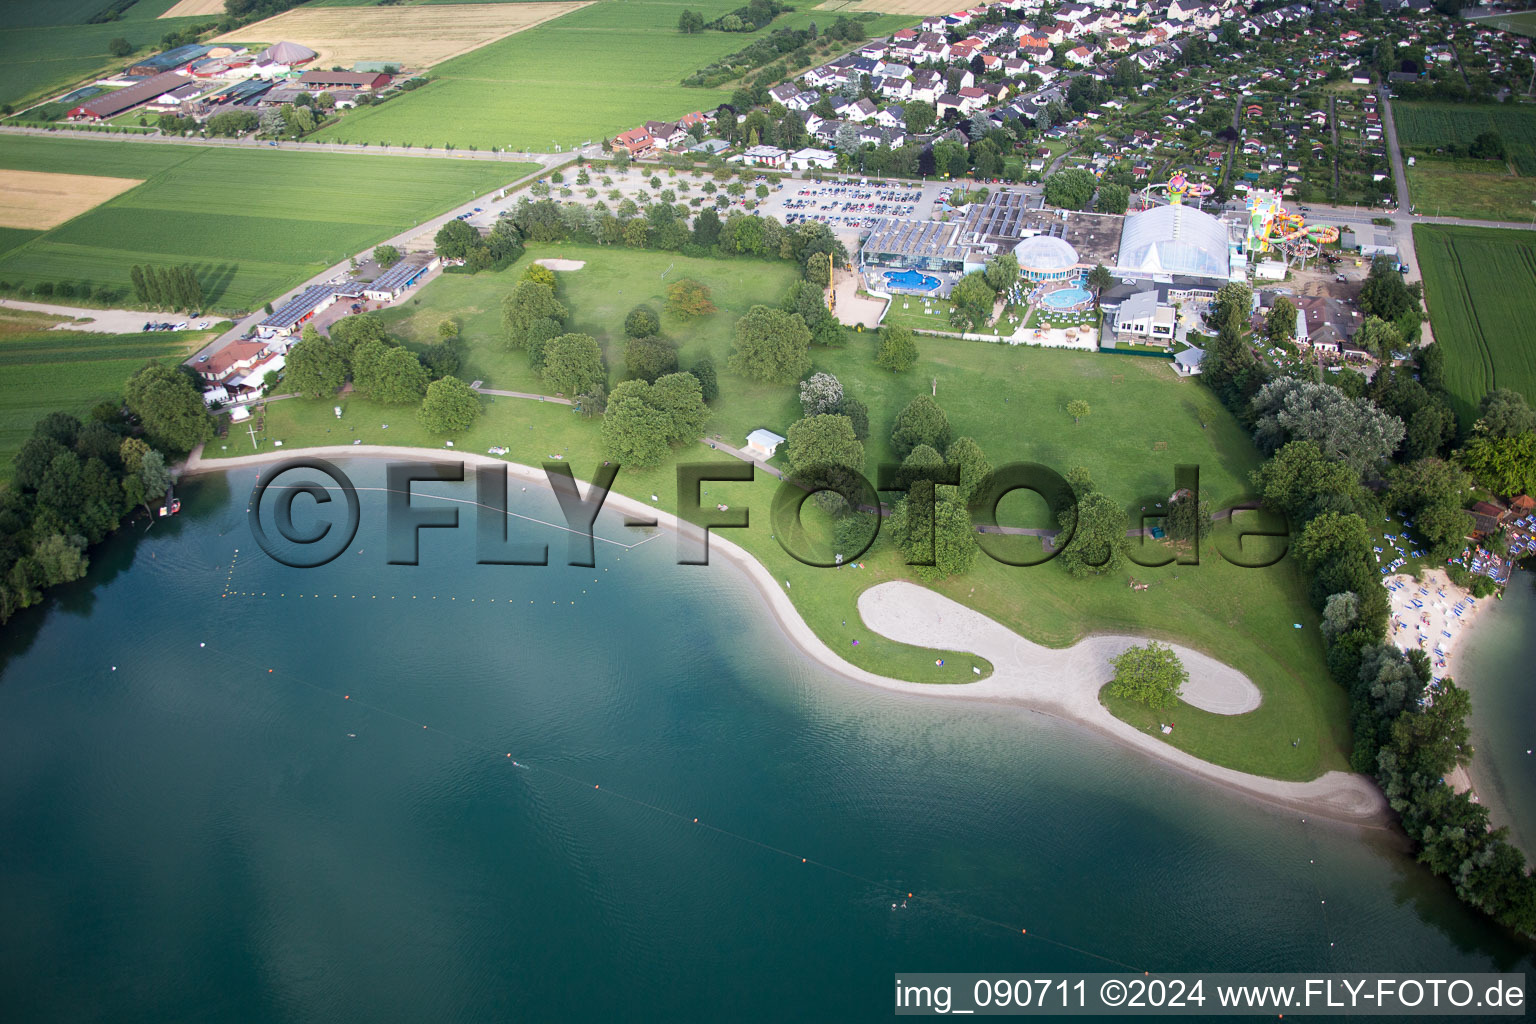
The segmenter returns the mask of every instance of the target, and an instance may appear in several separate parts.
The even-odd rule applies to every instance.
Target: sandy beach
[[[1408,575],[1393,575],[1386,580],[1391,596],[1391,639],[1401,650],[1421,649],[1431,656],[1435,680],[1455,677],[1456,657],[1478,616],[1492,604],[1493,598],[1475,599],[1470,592],[1452,583],[1444,569],[1426,571],[1421,582]],[[1458,766],[1445,779],[1456,792],[1472,790],[1472,800],[1478,800],[1473,780],[1466,767]]]
[[[1098,691],[1113,675],[1108,659],[1143,638],[1112,635],[1093,635],[1066,649],[1047,648],[1030,641],[980,613],[914,584],[896,581],[876,585],[859,596],[858,609],[869,629],[908,644],[968,651],[993,662],[993,675],[972,683],[937,686],[885,678],[848,663],[822,642],[800,615],[781,586],[749,552],[713,533],[709,550],[742,571],[755,584],[788,640],[831,674],[853,682],[918,697],[969,700],[1013,706],[1071,721],[1196,777],[1269,805],[1350,824],[1380,826],[1390,819],[1381,791],[1365,776],[1335,771],[1306,782],[1286,782],[1240,772],[1203,761],[1117,719],[1098,702]],[[470,452],[370,445],[306,448],[208,460],[195,451],[182,471],[188,475],[266,464],[296,457],[425,459],[503,466],[520,479],[547,487],[544,470]],[[1240,714],[1260,706],[1260,692],[1244,675],[1201,652],[1173,644],[1191,674],[1184,696],[1191,705],[1218,714]],[[697,533],[698,529],[647,503],[612,491],[604,506],[624,514],[654,517],[660,527]]]

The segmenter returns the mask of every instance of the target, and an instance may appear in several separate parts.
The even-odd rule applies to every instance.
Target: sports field
[[[586,2],[472,3],[451,5],[366,7],[298,7],[216,38],[221,43],[248,43],[254,40],[294,40],[317,51],[316,66],[351,65],[359,61],[390,61],[414,69],[430,67],[586,6]]]
[[[1536,294],[1536,234],[1522,231],[1419,224],[1413,231],[1436,343],[1445,346],[1447,384],[1452,396],[1452,403],[1464,427],[1471,424],[1482,396],[1495,387],[1515,389],[1536,403],[1536,321],[1531,318],[1532,296]]]
[[[1400,144],[1406,148],[1434,148],[1450,143],[1468,145],[1481,133],[1492,130],[1502,137],[1511,163],[1522,176],[1536,177],[1536,108],[1512,105],[1476,105],[1417,103],[1395,103],[1393,111]]]
[[[189,332],[111,335],[49,330],[57,318],[6,309],[0,311],[0,378],[6,386],[0,388],[0,480],[9,480],[14,455],[30,434],[34,423],[49,412],[64,411],[83,416],[100,401],[120,396],[125,380],[149,360],[174,362],[186,357],[213,332]]]
[[[58,173],[7,169],[0,169],[0,227],[43,230],[57,226],[142,183],[132,178]]]
[[[716,90],[685,88],[678,83],[692,72],[746,46],[762,34],[710,32],[684,35],[676,30],[682,10],[696,9],[709,20],[740,6],[739,0],[600,0],[590,6],[436,66],[432,83],[384,104],[352,112],[313,137],[330,140],[494,147],[548,152],[611,136],[649,120],[679,117],[691,111],[712,109],[728,97],[732,85]],[[804,27],[813,21],[826,22],[829,14],[805,9],[776,18],[773,28]],[[908,16],[879,16],[865,23],[871,37],[914,23]]]
[[[268,150],[167,146],[13,136],[0,147],[0,169],[41,170],[142,179],[144,183],[0,256],[0,279],[15,283],[72,281],[129,288],[132,264],[195,266],[211,308],[235,312],[256,307],[350,255],[532,170],[534,165]]]
[[[1475,25],[1498,29],[1520,35],[1536,37],[1536,11],[1526,11],[1508,14],[1501,14],[1484,17],[1467,18],[1466,20]]]
[[[139,56],[153,51],[164,34],[209,18],[159,18],[176,0],[143,0],[124,11],[120,21],[86,25],[85,20],[109,5],[107,0],[0,0],[0,101],[21,110],[24,105],[63,91],[80,80],[121,68],[133,58],[114,58],[108,51],[108,43],[119,36],[128,40]]]

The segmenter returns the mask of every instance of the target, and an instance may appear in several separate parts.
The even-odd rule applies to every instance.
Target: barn
[[[163,72],[132,86],[102,94],[70,110],[67,116],[70,120],[88,119],[93,120],[108,119],[188,84],[190,80],[175,72]]]
[[[344,90],[368,91],[381,89],[391,82],[391,76],[384,73],[367,73],[324,71],[305,71],[298,80],[298,85],[311,91]]]
[[[127,73],[133,77],[144,77],[156,75],[181,68],[207,55],[212,47],[198,44],[188,44],[152,56],[129,67]]]

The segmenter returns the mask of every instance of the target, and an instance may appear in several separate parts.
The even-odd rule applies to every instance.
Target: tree
[[[1468,148],[1468,155],[1473,159],[1502,161],[1506,159],[1506,147],[1502,137],[1495,131],[1483,131],[1476,136]]]
[[[1536,416],[1521,393],[1510,389],[1496,388],[1485,395],[1481,401],[1478,428],[1485,436],[1497,439],[1510,438],[1536,431]]]
[[[867,406],[863,402],[845,395],[838,411],[849,419],[854,431],[855,437],[861,441],[867,440],[869,436],[869,422]]]
[[[865,457],[864,445],[855,437],[851,422],[845,415],[826,413],[808,416],[790,425],[786,437],[786,455],[790,465],[803,472],[822,467],[839,466],[862,471]]]
[[[1529,493],[1536,489],[1536,433],[1529,432],[1511,437],[1497,438],[1482,430],[1475,430],[1473,435],[1456,455],[1457,461],[1471,473],[1477,481],[1498,494],[1512,496]]]
[[[165,366],[151,363],[135,373],[125,384],[125,397],[128,408],[140,421],[151,445],[173,451],[189,451],[212,436],[214,423],[189,375]]]
[[[481,240],[479,232],[465,221],[457,219],[450,219],[435,234],[434,243],[438,255],[447,260],[464,259],[472,246],[479,244]]]
[[[875,360],[877,365],[894,373],[906,372],[914,365],[919,355],[914,334],[911,329],[904,326],[887,323],[881,328],[880,339]]]
[[[556,299],[552,287],[536,281],[525,280],[519,282],[510,294],[503,299],[503,325],[508,346],[515,348],[527,347],[531,334],[538,321],[547,319],[563,325],[569,315],[565,306]]]
[[[481,408],[479,397],[466,383],[454,377],[445,377],[429,384],[419,411],[419,418],[424,428],[433,433],[440,434],[462,433],[471,427],[480,414]]]
[[[799,380],[811,366],[808,351],[811,333],[800,316],[757,304],[736,323],[735,342],[728,366],[735,372],[747,377],[772,383],[789,384]]]
[[[382,268],[387,268],[392,266],[402,258],[401,253],[394,245],[382,244],[373,249],[373,260]]]
[[[1252,410],[1256,422],[1255,439],[1261,449],[1273,453],[1288,440],[1313,440],[1326,455],[1342,460],[1359,474],[1392,455],[1404,437],[1405,429],[1401,420],[1383,411],[1366,399],[1352,399],[1330,384],[1282,377],[1265,385],[1254,399]]]
[[[1154,709],[1165,709],[1177,706],[1184,685],[1188,680],[1188,671],[1170,647],[1153,641],[1144,646],[1133,646],[1110,660],[1116,673],[1106,689],[1110,695],[1140,702]]]
[[[624,330],[627,337],[634,338],[647,338],[657,334],[660,329],[659,319],[653,310],[643,305],[638,305],[629,312],[624,321]]]
[[[353,378],[356,389],[367,397],[389,404],[414,404],[423,401],[429,382],[428,372],[416,355],[402,347],[385,345],[377,341],[369,341],[355,349],[353,364]]]
[[[151,447],[140,438],[128,437],[122,440],[119,450],[119,459],[126,473],[138,473],[142,466],[144,457],[152,451]]]
[[[1086,277],[1087,287],[1093,292],[1096,309],[1098,306],[1102,292],[1114,286],[1114,277],[1111,271],[1101,263],[1095,265],[1088,273]]]
[[[690,373],[671,373],[659,377],[651,388],[649,401],[667,415],[668,421],[665,437],[670,444],[675,445],[698,440],[710,416],[710,411],[703,398],[702,389],[697,379]]]
[[[1082,210],[1086,208],[1091,200],[1097,186],[1097,180],[1091,172],[1078,168],[1073,168],[1057,172],[1046,179],[1044,185],[1044,199],[1050,205],[1065,209]]]
[[[1079,422],[1081,418],[1085,417],[1091,413],[1091,407],[1087,401],[1080,399],[1074,399],[1067,403],[1067,413],[1072,416],[1075,425]]]
[[[445,318],[439,321],[436,331],[437,336],[440,341],[447,341],[458,337],[460,333],[460,328],[458,322],[451,318]]]
[[[1394,466],[1388,474],[1387,502],[1389,507],[1400,511],[1412,518],[1415,531],[1437,559],[1448,556],[1460,547],[1474,527],[1473,517],[1463,507],[1470,482],[1464,472],[1452,463],[1431,456],[1406,465]]]
[[[1281,296],[1276,299],[1265,319],[1265,334],[1271,345],[1284,347],[1292,342],[1296,335],[1297,308],[1288,298]]]
[[[1123,215],[1128,208],[1130,199],[1130,188],[1124,185],[1109,183],[1099,184],[1097,199],[1095,205],[1098,212],[1106,214]]]
[[[364,313],[345,317],[334,322],[329,330],[331,344],[344,359],[350,361],[352,354],[359,345],[368,341],[390,342],[384,323],[376,314]]]
[[[897,502],[892,512],[889,527],[895,543],[916,576],[929,582],[965,573],[974,565],[977,551],[973,525],[966,507],[954,494],[944,494],[930,500],[936,489],[920,485],[917,490]]]
[[[810,417],[828,413],[839,413],[842,404],[844,393],[842,385],[835,376],[824,372],[819,372],[800,382],[799,393],[803,416]]]
[[[606,371],[603,365],[601,348],[593,337],[587,334],[569,333],[552,339],[545,348],[545,359],[542,375],[546,385],[557,393],[572,396],[588,391],[595,385],[606,383]]]
[[[626,343],[625,360],[627,376],[653,383],[661,376],[675,372],[678,366],[677,350],[669,341],[659,337],[630,337]]]
[[[1063,565],[1075,576],[1105,575],[1119,570],[1125,559],[1125,545],[1128,517],[1124,509],[1103,493],[1095,491],[1079,497],[1076,508],[1069,507],[1060,512],[1060,524],[1063,530],[1072,530],[1072,536],[1060,555]]]
[[[926,134],[933,126],[937,118],[933,104],[920,100],[911,100],[903,104],[904,124],[908,134],[914,136]]]
[[[818,288],[824,289],[829,286],[831,279],[831,254],[823,252],[814,252],[809,254],[805,261],[804,274],[805,280]]]
[[[944,453],[944,463],[957,469],[959,475],[958,498],[962,504],[968,505],[981,485],[991,473],[993,468],[979,444],[971,438],[963,436],[955,439]]]
[[[684,34],[695,34],[703,31],[705,27],[705,18],[699,13],[692,10],[685,10],[679,15],[678,30]]]
[[[1330,644],[1353,627],[1358,619],[1360,605],[1359,596],[1352,591],[1330,594],[1325,604],[1320,628],[1324,637]]]
[[[287,385],[300,394],[319,397],[333,394],[344,382],[348,370],[347,361],[334,345],[310,326],[306,328],[300,341],[287,353],[285,368]]]
[[[659,464],[666,456],[670,446],[698,439],[710,414],[698,381],[691,373],[675,373],[660,377],[653,386],[640,379],[621,382],[608,400],[602,427],[605,450],[611,458],[623,464],[644,468]]]
[[[1019,266],[1017,258],[1010,251],[997,256],[988,261],[983,272],[983,277],[995,294],[1006,294],[1019,280]]]
[[[132,45],[123,37],[116,37],[109,41],[108,46],[108,50],[111,55],[115,57],[123,57],[129,55],[134,49]]]
[[[689,371],[700,383],[703,400],[709,402],[713,401],[719,396],[719,392],[716,368],[711,357],[705,355],[699,359]]]
[[[952,323],[964,330],[984,326],[991,318],[996,293],[988,283],[982,271],[977,271],[965,275],[953,288],[950,297],[954,307],[951,317]]]
[[[919,394],[908,403],[896,416],[891,441],[892,447],[898,458],[905,459],[919,444],[926,444],[940,452],[948,447],[951,437],[951,428],[945,413],[929,395]]]
[[[716,308],[711,300],[711,291],[709,287],[695,280],[683,278],[668,286],[666,308],[668,313],[681,320],[688,320],[700,316],[715,312]]]
[[[1393,350],[1402,346],[1402,338],[1394,325],[1376,316],[1370,316],[1365,319],[1356,335],[1354,342],[1373,354],[1384,362],[1390,361]]]

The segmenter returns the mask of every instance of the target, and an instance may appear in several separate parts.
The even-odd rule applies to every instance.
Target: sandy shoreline
[[[1334,771],[1308,782],[1286,782],[1240,772],[1203,761],[1117,719],[1098,702],[1097,692],[1110,675],[1107,658],[1143,638],[1093,635],[1064,650],[1041,647],[975,611],[912,583],[890,582],[872,587],[859,596],[858,608],[868,627],[896,640],[914,645],[970,651],[994,663],[994,675],[976,682],[944,685],[912,683],[880,676],[845,661],[816,636],[777,582],[753,556],[727,539],[711,533],[709,550],[742,571],[756,586],[788,641],[824,669],[851,682],[929,699],[972,700],[1017,707],[1071,721],[1180,770],[1266,804],[1355,825],[1381,826],[1390,820],[1384,797],[1366,776]],[[297,457],[423,459],[506,466],[518,478],[548,486],[542,469],[463,451],[369,445],[317,447],[205,460],[195,451],[183,469],[185,476],[249,467]],[[1237,714],[1258,706],[1258,691],[1243,675],[1207,655],[1174,644],[1190,671],[1189,702],[1215,713]],[[603,507],[632,515],[654,517],[659,526],[672,530],[697,528],[637,499],[611,491]]]

